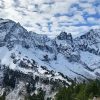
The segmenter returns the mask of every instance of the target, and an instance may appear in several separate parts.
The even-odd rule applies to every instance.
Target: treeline
[[[85,82],[85,81],[82,83],[77,83],[79,84],[74,83],[71,85],[67,87],[62,87],[60,88],[55,96],[55,99],[47,98],[47,100],[93,100],[93,97],[100,97],[100,80],[95,80],[93,81]],[[44,97],[45,99],[45,94],[46,90],[45,93],[41,88],[38,92],[38,94],[29,95],[31,94],[29,93],[30,94],[25,97],[25,100],[45,100]],[[5,96],[6,96],[4,92],[3,96],[0,96],[0,100],[5,100]]]
[[[82,83],[76,84],[72,84],[72,85],[68,87],[64,87],[60,88],[58,92],[55,97],[56,100],[93,100],[93,97],[100,97],[100,80],[96,80],[94,81],[90,81],[86,83],[85,81]]]

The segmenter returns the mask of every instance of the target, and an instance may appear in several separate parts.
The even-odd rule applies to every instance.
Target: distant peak
[[[64,32],[62,32],[56,37],[60,40],[72,40],[72,34],[70,33]]]
[[[81,39],[89,39],[96,38],[96,37],[100,38],[100,29],[92,29],[90,30],[86,33],[80,36]]]

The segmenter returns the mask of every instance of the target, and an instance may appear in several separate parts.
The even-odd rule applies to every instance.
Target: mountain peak
[[[70,33],[64,32],[62,32],[56,37],[60,40],[72,40],[72,34]]]
[[[99,38],[100,36],[100,29],[91,29],[91,30],[84,34],[80,36],[81,39],[85,38],[88,39],[97,38],[95,37]]]

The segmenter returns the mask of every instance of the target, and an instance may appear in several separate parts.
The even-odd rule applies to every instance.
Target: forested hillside
[[[56,99],[57,100],[93,100],[94,97],[98,98],[99,96],[100,98],[100,80],[94,80],[96,81],[91,81],[86,83],[85,81],[82,83],[77,84],[75,83],[68,87],[67,88],[65,87],[60,88],[58,93],[57,93],[55,97]]]

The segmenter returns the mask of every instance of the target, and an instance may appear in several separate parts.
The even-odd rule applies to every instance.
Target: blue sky
[[[33,31],[40,34],[46,34],[50,36],[54,36],[58,34],[62,31],[70,32],[71,33],[75,36],[79,34],[82,34],[93,28],[93,29],[98,28],[100,28],[100,0],[0,0],[0,17],[3,18],[11,19],[17,22],[20,22],[24,27],[30,31]]]

